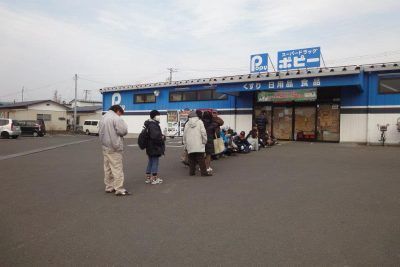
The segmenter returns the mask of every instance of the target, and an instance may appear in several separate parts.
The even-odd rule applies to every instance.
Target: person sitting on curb
[[[247,140],[252,147],[252,150],[257,151],[260,149],[259,146],[259,141],[257,128],[253,128],[248,134],[246,137]]]
[[[236,144],[240,153],[248,153],[252,150],[252,146],[250,144],[247,140],[244,131],[241,131],[239,136],[236,136],[234,140],[235,144]]]

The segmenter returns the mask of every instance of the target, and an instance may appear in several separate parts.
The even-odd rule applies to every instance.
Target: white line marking
[[[51,146],[43,148],[36,149],[18,153],[8,155],[4,156],[0,156],[0,161],[13,158],[24,156],[28,155],[42,152],[55,149],[58,148],[67,146],[81,143],[96,140],[94,139],[86,139],[88,140],[77,141],[63,144]]]

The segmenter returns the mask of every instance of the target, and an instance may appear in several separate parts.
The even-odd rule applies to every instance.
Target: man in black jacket
[[[150,113],[150,119],[143,123],[148,130],[146,152],[148,156],[148,163],[146,171],[146,181],[145,179],[146,184],[153,184],[151,185],[161,184],[163,181],[158,175],[159,158],[164,155],[165,149],[165,138],[161,130],[160,125],[160,113],[156,110],[152,110]]]
[[[267,126],[268,122],[267,118],[266,117],[266,112],[264,109],[256,119],[256,123],[259,134],[259,138],[262,139],[263,143],[265,143],[266,131]]]

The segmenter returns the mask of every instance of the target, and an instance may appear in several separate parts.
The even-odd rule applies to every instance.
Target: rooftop
[[[43,103],[48,102],[52,102],[62,106],[65,106],[63,105],[58,103],[51,100],[37,100],[33,101],[28,101],[12,103],[10,104],[0,105],[0,109],[9,109],[22,108],[26,108],[29,106]]]
[[[199,85],[225,84],[230,83],[264,81],[273,80],[288,79],[314,77],[358,74],[362,72],[373,72],[385,70],[400,70],[400,62],[391,62],[389,63],[370,64],[362,65],[351,65],[335,67],[325,67],[309,69],[302,69],[277,72],[270,72],[251,74],[228,76],[206,78],[185,80],[168,82],[163,82],[121,86],[107,87],[100,89],[101,93],[113,91],[136,90],[142,89],[161,88],[178,86]]]

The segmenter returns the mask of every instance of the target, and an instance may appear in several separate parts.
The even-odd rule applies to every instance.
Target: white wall
[[[357,142],[364,143],[366,142],[367,116],[366,114],[340,114],[340,142]]]
[[[134,134],[138,134],[142,131],[144,123],[146,120],[150,119],[149,115],[124,115],[122,116],[121,116],[128,125],[128,133]],[[167,126],[167,115],[161,115],[160,118],[160,125],[162,132]]]
[[[244,115],[236,115],[236,127],[235,129],[237,132],[244,131],[246,132],[246,135],[252,128],[252,115],[250,114],[246,114]]]
[[[241,115],[237,115],[236,119],[234,114],[232,115],[223,115],[219,116],[224,120],[224,126],[228,126],[233,129],[237,131],[245,131],[246,133],[252,129],[252,114]],[[122,117],[128,125],[128,133],[132,134],[136,134],[140,133],[143,128],[142,127],[145,121],[149,119],[149,115],[124,115],[120,117]],[[167,126],[167,115],[161,115],[160,125],[162,132]]]
[[[378,128],[377,124],[390,124],[386,133],[386,143],[391,144],[400,144],[400,132],[397,131],[397,119],[400,118],[400,114],[399,113],[395,114],[341,114],[340,137],[340,142],[359,142],[366,143],[375,144],[379,143],[380,135],[381,133]]]
[[[369,143],[378,143],[380,138],[381,133],[378,128],[377,124],[384,125],[389,124],[388,129],[386,133],[386,143],[391,144],[400,144],[400,132],[397,131],[397,119],[400,118],[400,113],[395,114],[369,114],[368,140]]]

